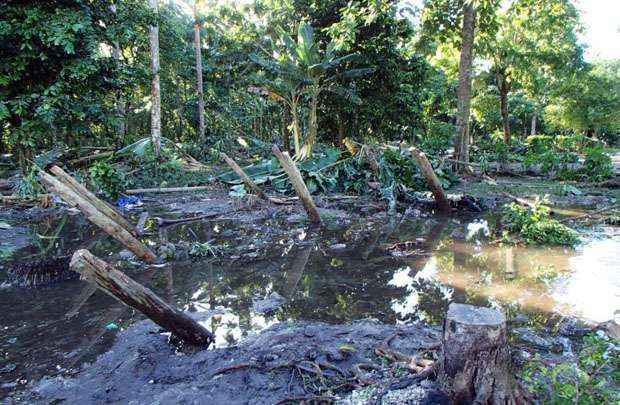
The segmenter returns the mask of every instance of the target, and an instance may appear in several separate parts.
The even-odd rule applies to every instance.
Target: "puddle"
[[[240,224],[230,221],[214,221],[179,225],[168,230],[167,237],[170,242],[189,241],[208,241],[227,250],[223,257],[170,263],[162,267],[124,269],[133,277],[179,307],[191,311],[216,310],[216,314],[205,324],[215,334],[217,347],[234,344],[244,337],[284,320],[300,320],[338,323],[371,317],[386,323],[396,323],[417,320],[440,323],[450,301],[505,307],[510,315],[524,313],[543,321],[556,313],[576,315],[595,321],[610,320],[620,305],[620,262],[616,259],[620,246],[620,231],[616,228],[600,229],[576,250],[494,246],[484,242],[490,226],[484,219],[462,221],[429,219],[395,220],[385,224],[382,218],[374,222],[366,219],[352,222],[345,226],[331,226],[317,234],[298,224],[284,224],[268,220]],[[100,292],[90,293],[88,283],[71,281],[41,288],[22,289],[5,286],[0,289],[0,350],[0,392],[5,394],[26,381],[60,373],[66,374],[108,349],[118,330],[142,317]],[[37,240],[48,242],[18,250],[18,257],[35,254],[42,249],[58,254],[73,250],[91,237],[93,252],[112,261],[121,247],[107,237],[96,239],[97,232],[78,216],[38,225],[33,233],[46,236]],[[270,297],[281,297],[281,306],[275,305],[270,312],[256,302]],[[55,232],[64,220],[61,231]]]

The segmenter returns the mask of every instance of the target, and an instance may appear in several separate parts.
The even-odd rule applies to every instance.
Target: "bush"
[[[583,176],[589,180],[595,182],[603,181],[612,177],[613,175],[613,166],[611,157],[604,152],[603,148],[599,146],[597,146],[586,149],[584,166],[583,171]]]
[[[620,378],[620,353],[618,342],[597,334],[591,334],[586,336],[576,364],[572,363],[560,364],[550,368],[543,364],[539,356],[525,366],[523,373],[523,379],[528,389],[538,396],[538,400],[542,403],[561,404],[606,404],[619,403],[620,395],[614,386]]]
[[[502,220],[509,232],[519,236],[526,244],[551,245],[558,245],[573,246],[577,244],[579,240],[576,232],[562,224],[556,220],[550,218],[550,209],[537,201],[532,208],[526,207],[513,203],[505,206]]]
[[[126,182],[124,172],[114,167],[107,162],[103,161],[96,163],[90,167],[89,172],[91,181],[95,187],[103,193],[106,197],[116,200],[126,188]]]

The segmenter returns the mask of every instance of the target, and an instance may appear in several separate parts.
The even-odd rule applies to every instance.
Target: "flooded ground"
[[[545,323],[561,314],[572,315],[599,322],[611,319],[620,307],[620,230],[616,227],[598,228],[588,233],[578,249],[509,247],[488,243],[488,233],[495,227],[493,218],[478,217],[451,219],[421,216],[419,212],[387,218],[383,212],[344,220],[330,219],[326,228],[318,231],[307,228],[298,218],[273,215],[252,223],[223,220],[196,222],[169,227],[165,235],[153,234],[145,238],[153,245],[163,236],[171,243],[191,250],[193,242],[209,242],[201,257],[180,257],[163,265],[145,267],[127,260],[119,245],[101,234],[80,216],[53,216],[28,229],[16,225],[2,232],[20,232],[24,242],[12,252],[4,244],[5,268],[13,257],[68,254],[78,247],[87,247],[102,258],[117,263],[138,281],[151,287],[167,300],[188,311],[216,311],[205,323],[216,335],[216,346],[222,347],[234,344],[244,337],[286,319],[338,323],[373,317],[385,323],[401,323],[417,319],[438,324],[451,301],[505,307],[510,318],[523,313],[533,322]],[[0,291],[0,348],[2,352],[0,371],[1,393],[5,394],[45,375],[71,374],[82,364],[93,360],[110,347],[118,331],[139,319],[139,315],[81,281],[75,280],[37,288],[19,288],[4,283]]]

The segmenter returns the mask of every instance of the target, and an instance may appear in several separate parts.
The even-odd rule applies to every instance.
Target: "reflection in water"
[[[300,225],[289,226],[270,222],[239,224],[228,221],[200,222],[172,227],[163,237],[172,243],[214,240],[214,244],[228,248],[223,258],[195,261],[174,262],[162,267],[124,269],[132,276],[181,308],[190,311],[209,311],[212,315],[205,324],[215,334],[217,347],[230,345],[275,323],[290,320],[344,322],[370,317],[389,323],[422,319],[435,324],[441,321],[449,303],[453,301],[504,307],[510,310],[545,315],[556,312],[575,314],[598,321],[610,319],[619,307],[620,271],[617,255],[620,245],[620,231],[606,238],[591,240],[576,251],[554,248],[504,247],[484,242],[490,225],[483,220],[460,224],[457,220],[415,219],[404,217],[389,221],[365,219],[318,233],[307,231]],[[0,326],[6,331],[0,339],[5,364],[14,364],[16,369],[0,374],[0,382],[12,384],[17,380],[37,378],[89,360],[109,347],[116,332],[105,327],[112,323],[125,327],[141,317],[99,292],[91,294],[86,284],[76,281],[33,290],[24,290],[8,287],[0,291]],[[53,249],[57,252],[71,250],[93,231],[77,219],[71,217],[64,227],[77,232],[63,232]],[[284,297],[283,304],[268,315],[253,310],[253,301],[266,298],[273,292]],[[93,250],[113,261],[107,252],[118,252],[121,247],[104,237]],[[453,234],[467,235],[466,241],[453,240]],[[36,254],[37,249],[29,249],[27,254]],[[331,249],[336,243],[345,248]]]

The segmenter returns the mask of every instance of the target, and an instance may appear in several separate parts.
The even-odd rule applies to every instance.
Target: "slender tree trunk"
[[[290,139],[288,127],[289,118],[289,114],[288,107],[284,104],[282,108],[281,121],[281,134],[283,143],[283,147],[286,152],[290,154]]]
[[[345,124],[344,120],[340,114],[339,113],[336,117],[337,120],[338,130],[337,146],[340,147],[342,146],[344,138],[345,138],[345,130],[346,132]]]
[[[313,152],[313,148],[316,142],[317,138],[318,125],[317,120],[317,108],[319,91],[317,85],[313,85],[312,94],[310,102],[309,116],[308,127],[308,136],[304,145],[302,155],[303,158],[308,158],[312,156]]]
[[[291,111],[293,123],[293,133],[294,141],[295,155],[299,155],[301,150],[301,136],[300,121],[298,111],[298,99],[294,98],[293,99],[291,107]]]
[[[509,120],[508,111],[508,95],[510,88],[506,78],[505,74],[499,74],[498,77],[499,78],[498,83],[500,94],[501,113],[504,137],[504,141],[508,146],[510,143],[511,137]]]
[[[151,136],[155,154],[159,157],[161,149],[161,104],[159,68],[160,70],[159,53],[159,28],[158,24],[149,27],[149,35],[151,55],[151,69],[152,73],[151,98]],[[149,4],[155,14],[158,14],[158,0],[149,0]]]
[[[459,68],[459,83],[457,93],[457,142],[455,142],[455,159],[464,162],[469,162],[469,121],[471,98],[472,68],[473,54],[473,46],[475,34],[475,28],[476,12],[472,2],[466,2],[463,11],[463,22],[461,35],[462,41]],[[459,171],[466,171],[471,169],[465,164],[458,164]]]
[[[194,5],[194,42],[196,65],[196,84],[198,96],[198,111],[197,111],[199,119],[198,140],[204,141],[205,130],[204,115],[204,93],[203,88],[202,65],[201,45],[200,28],[200,24],[197,7],[198,5],[198,0],[195,0]]]
[[[119,143],[122,144],[127,131],[126,130],[126,106],[124,98],[121,90],[119,90],[117,94],[116,110],[118,121],[116,128],[117,134],[119,139]],[[114,60],[118,63],[120,63],[121,57],[121,49],[118,41],[114,41],[112,55]],[[116,15],[116,5],[111,5],[110,8],[111,12]]]
[[[531,130],[530,134],[532,135],[536,135],[537,128],[537,114],[535,111],[533,115],[532,114],[531,125]]]

